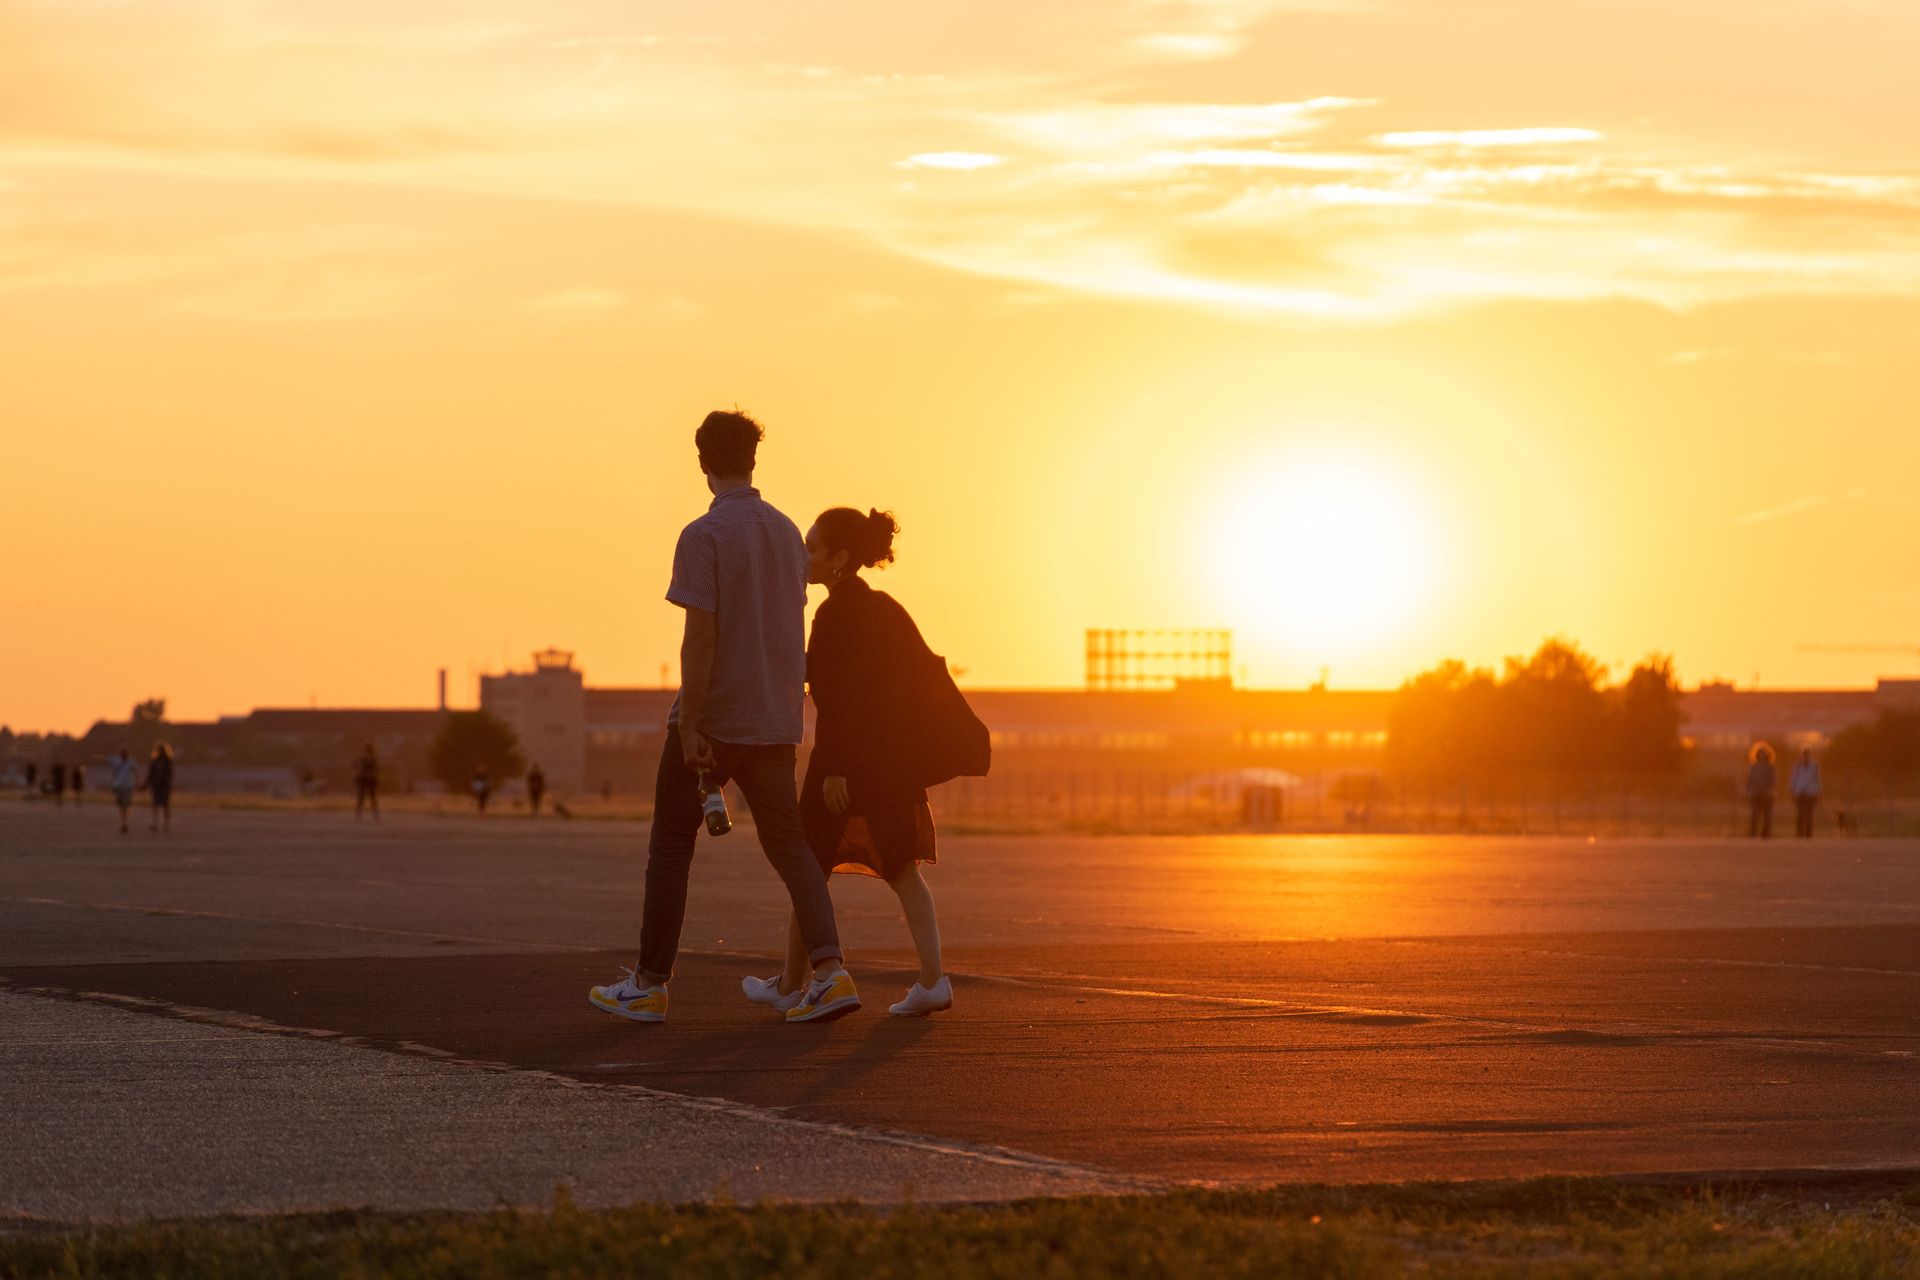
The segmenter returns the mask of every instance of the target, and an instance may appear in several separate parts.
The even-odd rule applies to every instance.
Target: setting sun
[[[1330,647],[1350,651],[1376,645],[1416,618],[1434,595],[1442,568],[1437,524],[1418,487],[1387,463],[1361,454],[1322,453],[1280,458],[1251,469],[1222,499],[1211,522],[1206,556],[1222,606],[1249,647],[1318,660],[1332,658]]]

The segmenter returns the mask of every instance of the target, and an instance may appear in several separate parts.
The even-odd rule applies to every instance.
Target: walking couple
[[[639,959],[619,980],[589,993],[594,1007],[634,1021],[663,1022],[685,913],[689,871],[707,797],[731,779],[747,800],[764,853],[785,884],[792,906],[786,969],[779,977],[744,979],[744,994],[794,1023],[831,1020],[860,1008],[860,997],[845,964],[826,876],[839,869],[880,876],[898,893],[919,955],[919,979],[891,1013],[918,1017],[951,1007],[951,984],[942,970],[935,906],[917,864],[934,860],[934,830],[925,788],[956,776],[987,772],[989,738],[900,604],[865,584],[858,571],[891,562],[897,524],[884,512],[834,508],[821,514],[806,535],[761,497],[752,480],[762,428],[744,413],[708,414],[694,438],[713,503],[678,538],[667,600],[685,610],[681,689],[672,709],[656,778]],[[795,794],[796,749],[803,736],[805,687],[810,686],[818,715],[805,785]],[[804,614],[809,582],[829,588],[807,641]]]

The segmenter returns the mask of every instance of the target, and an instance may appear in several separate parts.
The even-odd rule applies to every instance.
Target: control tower
[[[561,795],[585,788],[586,717],[583,675],[574,665],[574,652],[550,648],[532,654],[533,670],[480,677],[480,708],[512,726],[526,760],[541,766],[550,788]]]

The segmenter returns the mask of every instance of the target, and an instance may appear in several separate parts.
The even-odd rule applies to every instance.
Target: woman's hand
[[[830,812],[837,815],[846,812],[850,804],[850,800],[846,778],[839,776],[827,776],[823,782],[823,797],[826,805]]]

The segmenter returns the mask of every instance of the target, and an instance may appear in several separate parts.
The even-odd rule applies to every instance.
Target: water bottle
[[[710,835],[719,836],[729,833],[732,825],[722,785],[708,786],[707,770],[699,770],[697,774],[698,787],[703,798],[703,813],[706,829]]]

